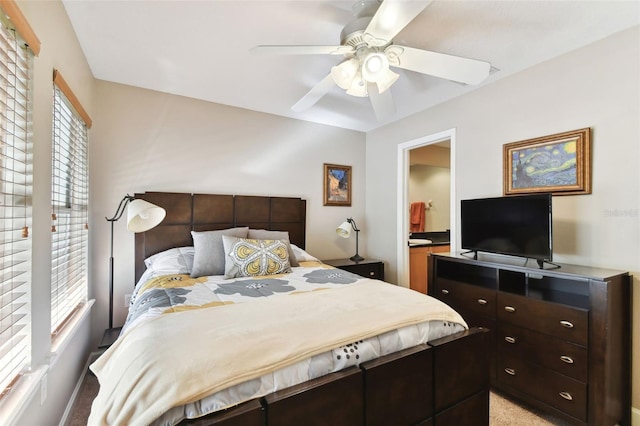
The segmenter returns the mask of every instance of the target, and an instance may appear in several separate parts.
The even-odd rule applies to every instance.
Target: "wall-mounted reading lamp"
[[[340,237],[345,238],[349,238],[351,234],[351,230],[355,231],[356,235],[356,252],[354,256],[350,257],[350,260],[357,262],[364,260],[364,258],[358,254],[358,235],[360,231],[357,226],[355,222],[352,218],[348,218],[347,221],[343,222],[336,230],[336,232]]]
[[[127,194],[121,201],[113,217],[109,218],[105,218],[111,225],[110,250],[109,273],[109,329],[106,330],[103,339],[104,343],[106,336],[113,334],[113,294],[114,272],[114,259],[113,255],[114,243],[114,223],[121,218],[128,204],[127,219],[127,226],[128,230],[135,233],[142,232],[149,230],[160,224],[165,217],[166,210],[144,200],[137,199]],[[116,339],[112,335],[109,339],[112,341]],[[120,333],[117,328],[116,332]]]

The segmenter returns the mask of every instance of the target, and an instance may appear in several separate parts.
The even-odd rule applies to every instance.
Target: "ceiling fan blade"
[[[384,50],[389,60],[390,65],[409,70],[467,84],[478,84],[488,77],[491,67],[489,62],[456,56],[408,47],[393,45]]]
[[[368,94],[376,117],[379,122],[385,121],[395,115],[396,111],[395,104],[390,90],[386,90],[380,94],[378,87],[375,83],[368,83],[367,88]]]
[[[250,49],[250,53],[257,55],[263,54],[286,55],[309,55],[322,54],[341,55],[353,53],[355,49],[351,46],[313,46],[309,45],[305,46],[303,45],[299,46],[293,45],[259,45]]]
[[[293,105],[291,109],[296,112],[301,112],[309,108],[319,101],[322,97],[330,91],[334,85],[334,81],[330,74],[318,83],[306,94],[294,105]]]
[[[371,46],[383,46],[387,44],[408,24],[430,4],[433,0],[385,0],[381,4],[365,30],[363,36],[365,42]]]

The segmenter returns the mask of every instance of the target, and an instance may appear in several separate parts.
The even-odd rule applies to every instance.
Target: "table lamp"
[[[351,234],[351,230],[355,231],[356,235],[356,252],[354,256],[350,257],[350,260],[357,262],[364,260],[364,258],[358,254],[358,236],[360,231],[357,226],[355,222],[352,218],[348,218],[347,221],[343,222],[336,230],[336,232],[340,237],[345,238],[349,238]]]

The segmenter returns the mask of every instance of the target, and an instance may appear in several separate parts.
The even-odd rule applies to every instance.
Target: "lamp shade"
[[[361,70],[359,69],[356,74],[352,81],[350,87],[346,91],[346,93],[352,96],[361,97],[367,97],[367,89],[366,82],[363,77]]]
[[[158,225],[166,217],[166,210],[144,200],[138,199],[134,199],[129,203],[127,214],[127,228],[133,232],[144,232]]]
[[[350,223],[348,221],[344,221],[336,230],[337,235],[343,238],[349,238],[351,233],[352,228]]]
[[[389,62],[384,53],[381,52],[369,53],[364,59],[362,67],[363,78],[368,82],[377,82],[384,78],[389,68]]]
[[[358,61],[354,58],[347,60],[336,66],[332,67],[331,71],[331,75],[335,83],[341,88],[346,90],[350,88],[353,80],[355,78],[358,71],[359,65]]]
[[[387,68],[383,77],[376,81],[379,93],[382,93],[392,86],[399,77],[399,74],[394,72]]]

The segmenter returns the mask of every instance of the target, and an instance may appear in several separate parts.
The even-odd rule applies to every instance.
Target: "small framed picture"
[[[325,163],[323,177],[324,175],[324,206],[351,206],[351,189],[352,183],[351,178],[352,170],[351,166],[345,166]]]
[[[505,195],[511,195],[544,192],[548,192],[557,195],[591,194],[591,172],[590,127],[577,130],[505,144],[503,148],[503,191]]]

